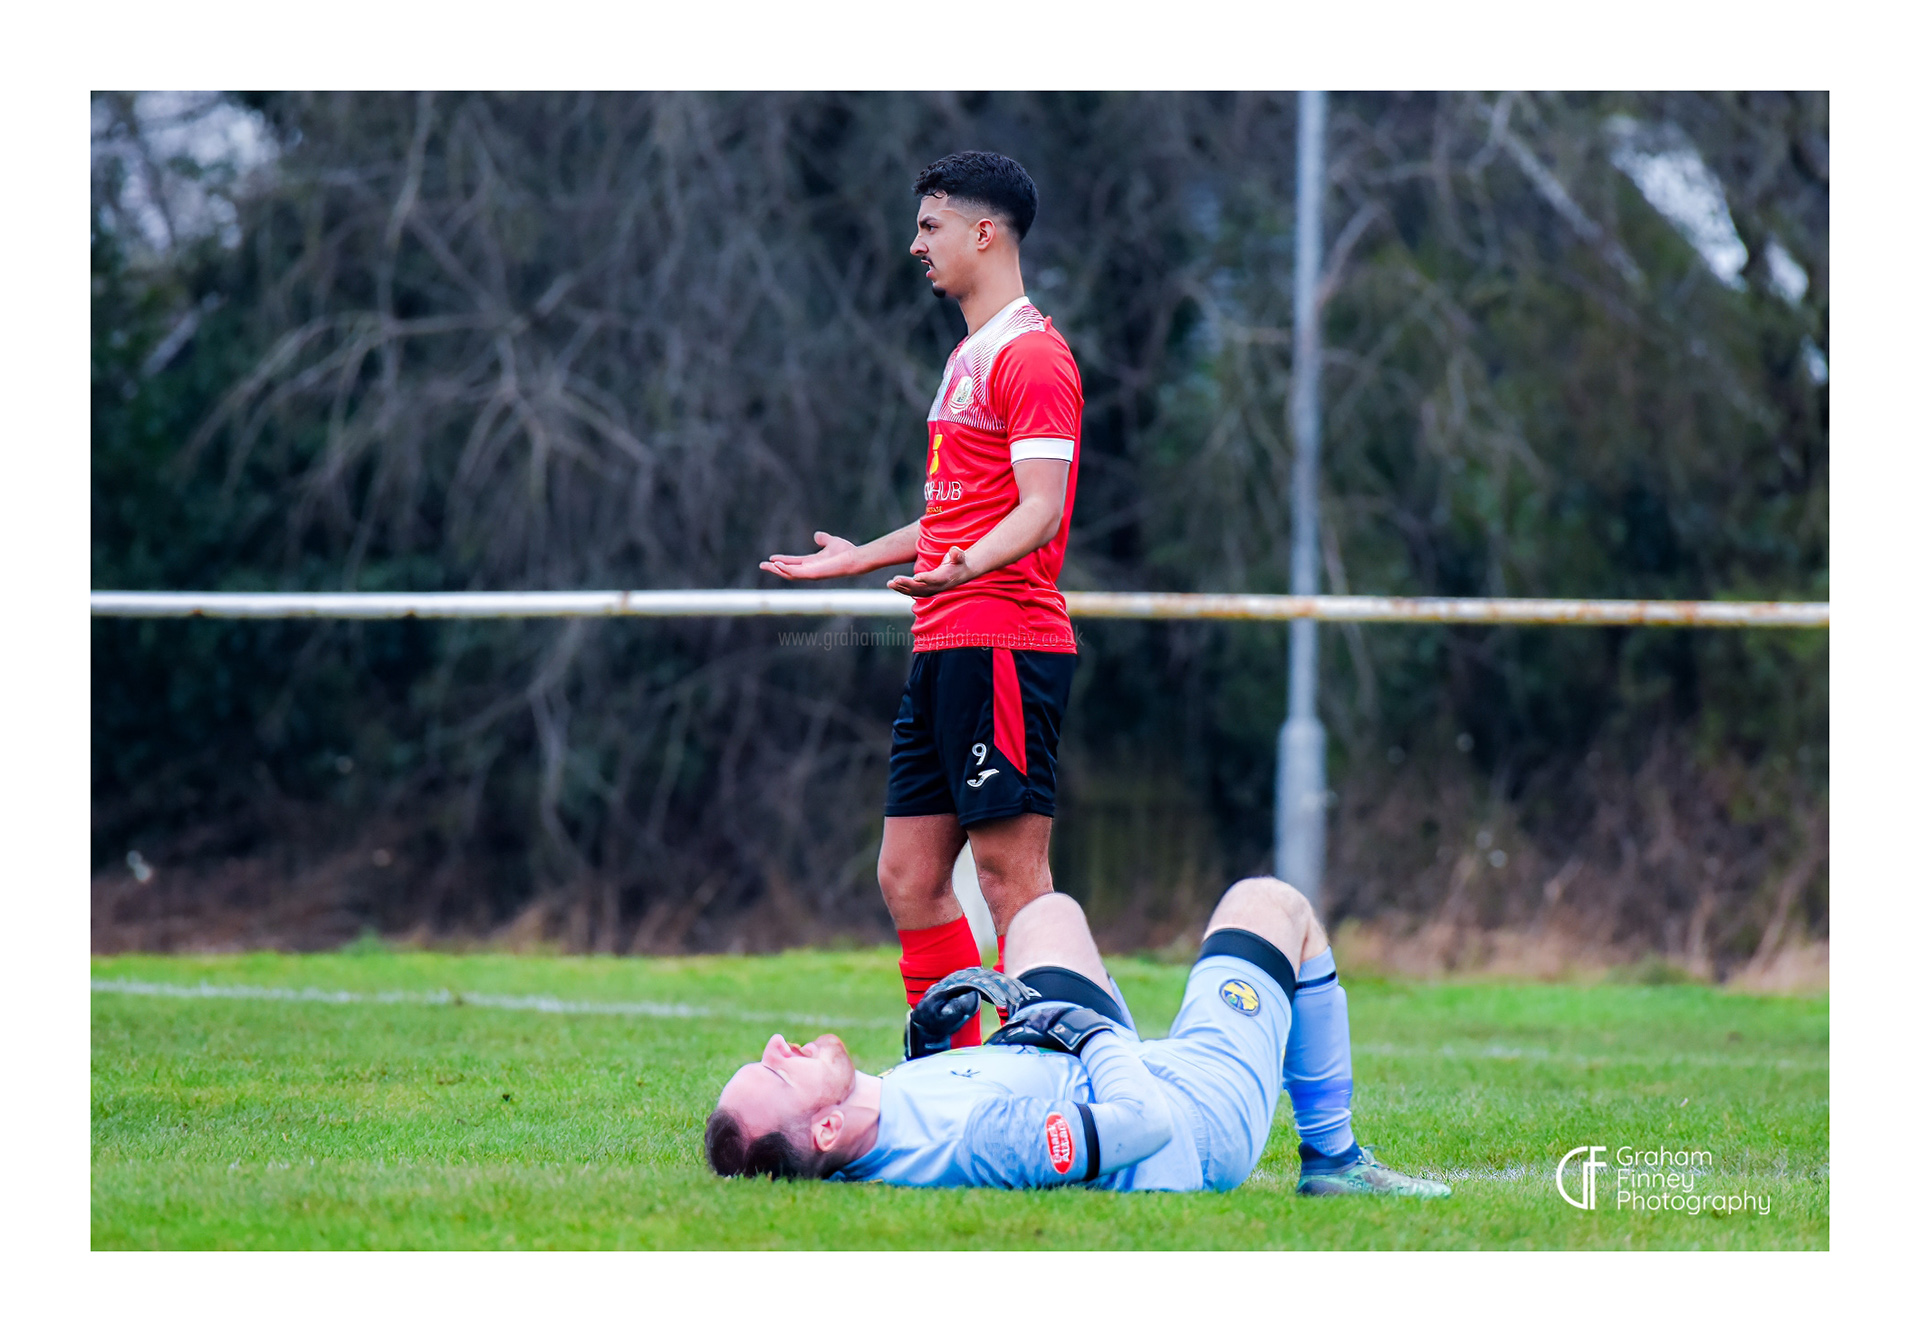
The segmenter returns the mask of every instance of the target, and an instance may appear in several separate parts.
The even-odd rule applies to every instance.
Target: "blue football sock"
[[[1300,969],[1283,1063],[1284,1085],[1291,1098],[1305,1162],[1309,1151],[1320,1158],[1339,1157],[1334,1163],[1346,1163],[1355,1144],[1350,1121],[1353,1078],[1346,995],[1338,979],[1331,949],[1306,961]]]

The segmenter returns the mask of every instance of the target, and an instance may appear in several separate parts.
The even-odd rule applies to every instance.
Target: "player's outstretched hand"
[[[856,575],[864,570],[854,561],[853,553],[858,547],[848,540],[821,531],[814,533],[813,540],[822,548],[812,555],[797,555],[775,554],[759,564],[759,568],[790,580],[815,580]]]
[[[915,598],[924,598],[952,588],[979,575],[969,566],[967,551],[954,545],[937,567],[917,574],[898,576],[888,581],[889,588]]]
[[[1114,1023],[1105,1016],[1090,1008],[1058,1002],[1044,1002],[1025,1007],[1014,1013],[1005,1026],[986,1042],[991,1045],[1030,1045],[1078,1055],[1093,1035],[1114,1030]]]
[[[979,1012],[983,998],[1009,1014],[1039,1000],[1039,995],[1025,984],[1002,973],[981,967],[969,967],[953,972],[932,985],[908,1015],[904,1053],[908,1060],[948,1050],[952,1036]]]

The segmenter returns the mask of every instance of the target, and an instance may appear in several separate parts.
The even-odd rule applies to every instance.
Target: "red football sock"
[[[1005,935],[996,935],[996,958],[994,968],[996,972],[1005,973],[1005,955],[1004,957]],[[996,1011],[999,1016],[1001,1024],[1005,1025],[1008,1019],[1008,1013],[996,1007]]]
[[[904,951],[899,965],[909,1007],[917,1005],[930,987],[941,978],[959,969],[978,966],[980,958],[967,918],[963,916],[948,923],[929,928],[897,930]],[[969,1047],[981,1043],[977,1016],[952,1037],[952,1047]]]

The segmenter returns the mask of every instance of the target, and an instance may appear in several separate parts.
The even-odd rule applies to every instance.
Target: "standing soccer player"
[[[951,884],[952,869],[970,839],[981,889],[1001,939],[1017,912],[1054,888],[1048,860],[1058,743],[1077,652],[1058,582],[1074,498],[1083,400],[1077,366],[1065,341],[1026,298],[1018,250],[1036,215],[1037,190],[1023,167],[1003,155],[969,150],[928,166],[913,183],[919,206],[913,252],[937,295],[957,300],[969,332],[950,357],[928,416],[925,511],[920,520],[861,546],[820,531],[812,556],[774,555],[760,567],[789,579],[841,578],[911,561],[915,572],[887,584],[915,599],[914,656],[894,726],[878,880],[904,949],[900,965],[909,1006],[949,972],[979,963],[978,951]],[[979,1042],[977,1020],[953,1040],[957,1047]]]

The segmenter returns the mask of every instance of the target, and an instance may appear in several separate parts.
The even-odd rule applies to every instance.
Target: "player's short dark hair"
[[[709,1165],[716,1174],[725,1177],[757,1177],[763,1174],[774,1179],[813,1179],[822,1177],[824,1154],[815,1150],[805,1153],[784,1133],[775,1131],[750,1140],[738,1117],[724,1109],[716,1109],[708,1118],[705,1131],[705,1151]]]
[[[1037,213],[1037,189],[1031,177],[1017,161],[1003,155],[985,151],[962,151],[940,159],[921,170],[912,187],[917,198],[942,193],[950,200],[964,200],[1002,218],[1014,232],[1017,241],[1025,238]]]

